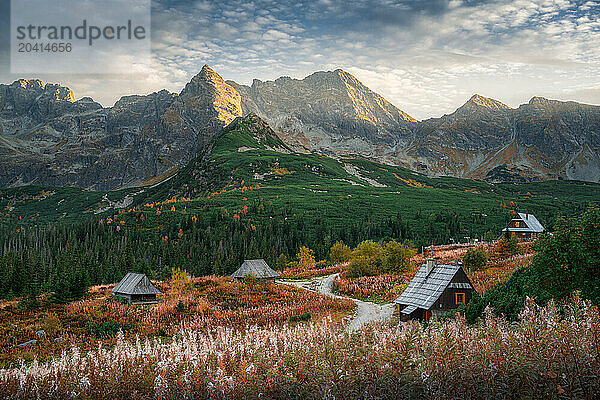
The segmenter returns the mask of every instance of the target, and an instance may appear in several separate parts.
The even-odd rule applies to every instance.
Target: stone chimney
[[[426,262],[426,276],[427,276],[432,272],[436,265],[435,260],[433,259],[427,259]]]

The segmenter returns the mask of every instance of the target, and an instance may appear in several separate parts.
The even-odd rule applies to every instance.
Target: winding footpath
[[[332,290],[333,283],[338,274],[334,274],[325,277],[315,278],[309,281],[277,281],[280,283],[295,286],[306,290],[315,291],[328,296],[338,298],[349,299],[353,301],[357,304],[357,308],[346,329],[351,333],[361,329],[364,325],[375,322],[386,322],[390,321],[395,308],[393,303],[381,305],[335,294]]]

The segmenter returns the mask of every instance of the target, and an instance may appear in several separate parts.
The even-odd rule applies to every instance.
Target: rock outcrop
[[[113,107],[105,108],[88,97],[76,101],[70,89],[57,85],[45,84],[38,80],[19,80],[10,85],[0,85],[0,186],[35,184],[59,186],[74,186],[98,190],[107,190],[153,183],[168,176],[195,156],[208,140],[241,113],[240,94],[206,65],[178,95],[164,90],[144,96],[126,96],[117,101]]]
[[[600,108],[572,102],[558,102],[537,97],[515,110],[496,100],[476,94],[452,114],[437,118],[418,122],[369,89],[347,72],[337,70],[329,72],[319,72],[300,80],[285,77],[269,82],[255,80],[250,87],[228,82],[241,93],[243,114],[254,113],[265,119],[286,142],[313,151],[339,155],[358,155],[375,158],[379,161],[401,165],[433,176],[446,175],[478,179],[526,181],[563,178],[600,182],[600,147],[598,143]]]
[[[330,72],[317,72],[301,80],[283,77],[273,81],[263,82],[255,79],[251,86],[239,85],[233,82],[228,82],[242,95],[242,107],[244,115],[254,113],[266,120],[281,137],[290,144],[328,153],[353,153],[375,157],[379,155],[381,148],[401,146],[409,142],[415,119],[397,108],[382,97],[370,90],[349,73],[338,69]]]

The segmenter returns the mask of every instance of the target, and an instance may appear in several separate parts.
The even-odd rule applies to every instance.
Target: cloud
[[[153,60],[144,79],[127,80],[127,71],[120,77],[106,77],[101,80],[77,76],[51,77],[71,84],[80,95],[92,94],[104,104],[110,105],[122,95],[139,92],[145,93],[163,88],[178,92],[207,62],[225,78],[248,84],[255,78],[269,80],[285,75],[300,79],[317,70],[345,69],[400,108],[419,119],[452,112],[475,92],[498,99],[512,106],[517,106],[535,95],[600,104],[600,3],[593,1],[539,0],[357,0],[352,3],[340,0],[301,1],[293,3],[281,0],[217,1],[153,0]],[[0,77],[5,82],[18,78],[1,70]]]

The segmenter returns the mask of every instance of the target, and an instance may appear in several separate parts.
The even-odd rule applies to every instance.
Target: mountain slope
[[[600,182],[600,108],[571,102],[559,102],[536,97],[515,110],[496,100],[476,95],[450,115],[418,122],[369,89],[350,74],[341,70],[315,73],[301,80],[285,77],[265,82],[255,80],[250,87],[227,81],[205,65],[179,94],[162,91],[145,96],[125,96],[110,108],[104,108],[87,97],[76,101],[70,89],[36,80],[19,80],[10,85],[0,85],[0,186],[16,186],[32,184],[76,187],[100,190],[152,185],[172,177],[176,171],[199,154],[203,154],[215,135],[239,116],[254,114],[265,120],[285,144],[298,151],[319,153],[336,157],[361,156],[383,163],[400,166],[431,176],[452,176],[500,182],[507,181],[523,182],[550,179],[568,179]]]
[[[558,215],[576,215],[600,200],[600,184],[569,181],[511,184],[490,184],[483,181],[448,177],[433,178],[396,166],[390,166],[359,158],[333,158],[314,153],[295,152],[257,115],[237,118],[210,140],[199,155],[162,183],[147,187],[106,193],[82,191],[77,189],[28,187],[0,189],[0,227],[6,225],[11,232],[21,227],[59,221],[91,218],[95,225],[100,219],[115,218],[126,221],[121,227],[153,236],[159,242],[165,237],[176,239],[183,228],[184,233],[194,225],[194,216],[199,221],[243,221],[229,232],[266,229],[274,224],[296,229],[325,251],[331,244],[325,236],[327,231],[352,232],[370,232],[368,237],[411,239],[423,244],[463,241],[465,237],[480,237],[489,231],[499,234],[511,209],[534,213],[545,224],[551,225]],[[356,236],[340,237],[350,243],[360,239]],[[213,231],[207,231],[202,237],[213,241]],[[265,237],[257,233],[256,240]]]
[[[333,158],[321,155],[292,151],[260,117],[251,114],[235,120],[211,140],[202,154],[194,159],[171,179],[145,191],[136,198],[136,205],[173,198],[199,198],[205,196],[228,200],[220,204],[236,207],[243,205],[243,187],[260,187],[259,196],[263,199],[290,201],[294,198],[298,210],[320,208],[319,202],[326,202],[354,203],[356,212],[388,214],[402,212],[408,215],[417,210],[427,215],[444,210],[464,210],[468,216],[473,211],[497,214],[498,219],[506,213],[501,203],[517,202],[530,211],[543,215],[551,215],[565,205],[564,200],[573,199],[573,206],[585,208],[587,204],[597,202],[600,188],[599,184],[559,181],[523,185],[507,184],[494,185],[481,181],[448,177],[432,178],[401,167],[385,165],[361,158]],[[326,207],[338,207],[333,203]]]
[[[124,96],[110,108],[104,108],[87,97],[75,102],[72,92],[67,88],[35,81],[20,80],[10,85],[0,85],[0,154],[4,157],[0,167],[0,186],[36,184],[58,186],[74,186],[97,190],[105,190],[142,185],[167,177],[195,156],[208,140],[241,113],[239,94],[206,65],[178,95],[164,90],[145,96]]]
[[[314,151],[341,156],[355,154],[406,167],[433,176],[447,175],[488,180],[530,181],[561,178],[600,181],[600,169],[598,135],[600,128],[600,108],[571,102],[566,103],[534,97],[529,104],[513,109],[496,100],[475,95],[454,113],[438,118],[418,122],[370,90],[351,75],[341,70],[329,72],[318,72],[300,80],[285,77],[269,82],[254,81],[250,87],[230,82],[241,94],[243,114],[254,113],[265,119],[286,142]]]
[[[283,77],[273,81],[263,82],[255,79],[251,86],[238,85],[234,82],[229,82],[242,95],[242,107],[244,114],[253,113],[265,119],[282,138],[292,144],[319,151],[339,153],[356,153],[368,156],[377,156],[380,148],[402,145],[410,140],[411,132],[415,119],[398,109],[382,97],[370,90],[349,73],[339,70],[324,72],[317,72],[301,80]]]

